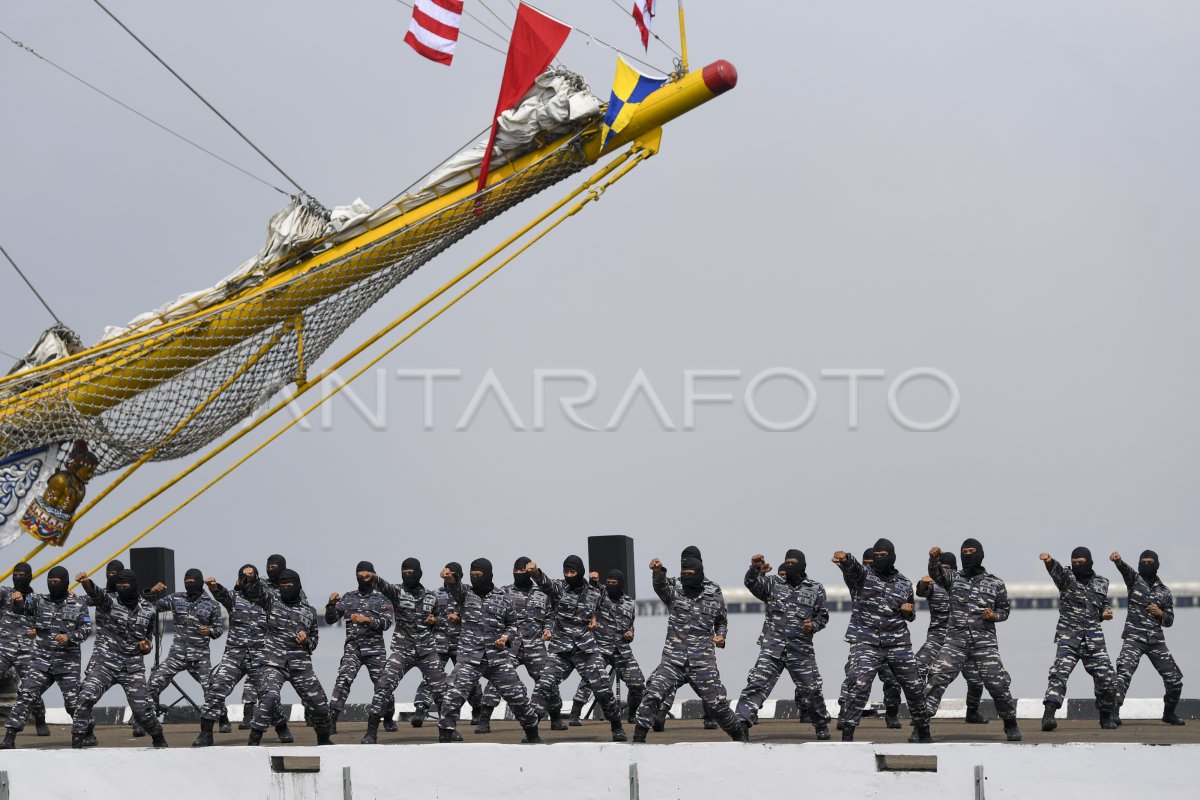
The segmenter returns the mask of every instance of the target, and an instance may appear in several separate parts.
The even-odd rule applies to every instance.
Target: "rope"
[[[63,325],[62,321],[54,312],[42,296],[7,252],[0,244],[0,251],[33,293],[59,325]]]
[[[155,126],[217,160],[272,189],[284,195],[290,195],[286,191],[275,186],[262,178],[235,164],[141,112],[73,73],[38,52],[28,45],[13,38],[0,30],[0,35],[21,49],[26,51],[64,74]]]
[[[635,155],[631,149],[587,181],[540,216],[543,220],[573,197],[587,189],[588,194],[551,224],[423,321],[310,406],[272,435],[128,542],[86,574],[90,576],[172,517],[286,432],[369,370],[543,238],[559,225],[576,214],[589,203],[600,199],[605,191],[654,152],[640,149]],[[591,187],[616,167],[629,159],[632,154],[634,159],[613,174],[599,189]],[[498,252],[494,250],[477,262],[466,272],[474,271]],[[63,554],[51,564],[44,567],[37,575],[65,558],[69,554]],[[535,226],[537,222],[528,224],[522,231],[520,236]]]
[[[312,196],[271,159],[230,121],[220,112],[130,29],[98,0],[92,1],[102,10],[177,79],[253,149],[273,167],[305,197],[311,198]]]
[[[64,552],[38,571],[35,578],[56,564],[69,557],[155,499],[285,408],[347,363],[433,302],[562,207],[568,202],[629,158],[627,151],[599,171],[590,179],[553,205],[521,229],[507,238],[478,260],[403,314],[393,320],[317,376],[301,386],[288,398],[279,402],[263,415],[146,496],[140,501]]]

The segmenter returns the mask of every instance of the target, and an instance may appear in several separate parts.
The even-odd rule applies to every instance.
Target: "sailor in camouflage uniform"
[[[27,628],[22,635],[32,640],[33,646],[19,691],[18,700],[9,713],[6,722],[6,734],[0,749],[14,749],[16,735],[23,729],[30,710],[52,683],[58,683],[68,713],[74,714],[80,686],[81,644],[91,633],[91,622],[85,599],[69,593],[69,574],[65,568],[56,565],[49,572],[47,578],[48,595],[16,593],[9,596],[15,610],[25,615]]]
[[[523,556],[515,560],[513,568],[513,584],[503,588],[512,599],[518,616],[517,638],[510,649],[516,664],[524,667],[535,685],[547,664],[548,654],[542,634],[546,627],[548,601],[545,594],[535,589],[532,578],[526,568],[531,559]],[[494,709],[500,701],[499,691],[489,683],[483,693],[475,734],[491,733],[490,719]]]
[[[344,708],[353,682],[362,668],[366,667],[375,692],[381,688],[388,658],[384,632],[391,628],[395,618],[392,603],[382,592],[376,591],[375,568],[370,561],[360,561],[356,567],[357,589],[342,595],[334,593],[329,596],[324,615],[326,624],[332,625],[346,619],[346,638],[330,704],[330,733],[337,733],[337,721]]]
[[[457,651],[461,630],[461,619],[457,609],[457,604],[443,585],[437,591],[437,620],[434,628],[435,644],[440,665],[444,671],[447,664],[455,665],[457,658]],[[414,699],[415,710],[410,719],[410,724],[414,727],[421,727],[427,717],[433,698],[429,683],[422,680],[416,691]],[[480,724],[483,699],[483,692],[478,684],[472,688],[467,701],[472,709],[472,724]],[[463,570],[459,562],[448,562],[445,566],[460,583],[463,578]],[[456,729],[454,735],[461,738]]]
[[[155,602],[156,612],[170,611],[173,616],[173,640],[167,657],[152,672],[148,685],[149,697],[157,714],[161,694],[177,674],[185,671],[195,679],[203,692],[207,687],[211,671],[210,642],[220,637],[224,631],[224,623],[218,602],[204,594],[204,577],[201,571],[193,568],[186,571],[184,581],[185,591],[158,598]],[[150,591],[156,595],[167,589],[163,583],[157,583]],[[228,720],[222,706],[221,727],[227,732]]]
[[[1165,642],[1163,628],[1172,627],[1174,620],[1173,597],[1168,587],[1158,578],[1159,557],[1153,550],[1144,550],[1141,555],[1136,570],[1122,560],[1119,553],[1113,552],[1110,557],[1120,572],[1128,590],[1127,617],[1122,636],[1124,640],[1117,663],[1117,713],[1123,702],[1133,676],[1143,656],[1148,657],[1163,680],[1165,688],[1163,722],[1172,725],[1185,725],[1184,721],[1175,712],[1182,693],[1183,676]],[[1119,714],[1114,712],[1114,719],[1120,724]]]
[[[661,732],[665,730],[665,724],[668,714],[674,703],[676,691],[671,689],[664,697],[652,728],[653,732]],[[703,558],[700,549],[694,545],[688,545],[681,552],[681,566],[683,560],[695,558],[703,567]],[[720,727],[707,707],[702,705],[702,719],[704,730],[715,730]],[[704,584],[706,593],[711,593],[715,590],[719,592],[719,587],[705,577]],[[678,586],[678,578],[668,578],[668,583]]]
[[[239,727],[240,731],[250,729],[250,721],[254,718],[258,697],[257,688],[251,680],[244,682],[242,699],[243,705],[243,716]],[[279,576],[287,567],[286,557],[277,553],[269,556],[266,563],[267,588],[277,593]],[[257,569],[254,570],[257,576]]]
[[[972,537],[964,541],[960,549],[962,570],[955,570],[940,562],[941,549],[935,546],[929,553],[928,573],[936,583],[946,589],[951,601],[949,624],[945,640],[937,659],[927,673],[927,697],[929,714],[935,714],[945,689],[959,674],[968,660],[974,661],[980,678],[993,699],[998,714],[1003,721],[1006,740],[1019,742],[1022,737],[1016,718],[1016,704],[1010,692],[1011,679],[1000,658],[995,625],[1008,619],[1011,608],[1004,582],[984,569],[982,562],[984,555],[982,544]]]
[[[926,640],[917,653],[917,659],[926,676],[930,668],[937,658],[945,641],[950,619],[950,599],[945,589],[927,575],[919,580],[915,589],[916,595],[926,600],[930,616]],[[962,673],[967,685],[965,722],[972,724],[987,724],[988,720],[979,711],[983,690],[983,683],[979,677],[975,662],[969,660],[963,663]],[[938,556],[940,564],[951,569],[957,569],[957,559],[953,553],[943,552]]]
[[[265,609],[267,634],[264,644],[263,663],[258,669],[257,687],[259,700],[248,741],[248,745],[258,745],[268,725],[279,711],[281,704],[281,689],[285,682],[291,683],[311,717],[318,745],[332,744],[329,734],[329,708],[326,695],[313,669],[311,655],[318,644],[317,611],[305,601],[300,576],[288,568],[278,574],[277,595],[253,575],[244,573],[243,590],[247,599]]]
[[[902,727],[898,717],[901,701],[902,689],[890,666],[886,663],[880,664],[877,675],[882,684],[885,710],[885,725],[890,729],[898,729]],[[848,654],[844,669],[845,677],[839,693],[839,714],[836,727],[840,732],[844,727],[843,714],[855,685],[853,648]],[[843,640],[852,645],[855,643],[861,630],[852,617]],[[864,567],[871,567],[874,557],[874,548],[868,548],[863,552],[861,562]],[[851,599],[855,599],[855,589],[850,589]],[[869,688],[865,702],[869,701]]]
[[[662,563],[657,557],[650,562],[653,589],[668,609],[668,620],[662,660],[649,679],[646,692],[635,716],[634,743],[643,743],[659,715],[665,698],[687,682],[697,694],[708,712],[734,741],[747,741],[747,727],[731,710],[716,662],[716,648],[724,647],[727,631],[727,611],[720,588],[705,580],[703,564],[697,557],[682,558],[679,583],[669,581]]]
[[[842,741],[852,741],[875,676],[881,664],[887,664],[901,684],[919,741],[931,743],[924,679],[912,649],[908,623],[915,619],[915,601],[911,582],[895,569],[895,549],[889,540],[880,538],[873,548],[873,561],[869,569],[842,550],[833,556],[854,599],[851,623],[856,629],[855,641],[851,648],[852,672],[854,685],[843,713]]]
[[[32,568],[28,563],[20,562],[14,566],[12,573],[13,587],[0,587],[0,677],[11,669],[15,672],[18,691],[26,671],[34,644],[27,634],[29,623],[24,613],[16,609],[12,598],[14,594],[25,597],[32,597]],[[36,734],[40,737],[49,736],[51,732],[46,723],[44,703],[40,695],[33,702],[31,709],[35,722]]]
[[[378,726],[393,697],[397,686],[411,668],[418,668],[427,683],[434,703],[440,706],[445,690],[445,674],[438,656],[435,631],[438,599],[437,593],[427,589],[421,584],[422,571],[420,563],[416,558],[407,558],[402,564],[402,583],[398,587],[377,576],[375,580],[377,590],[392,602],[395,618],[395,630],[392,640],[392,649],[381,680],[370,705],[367,731],[362,740],[363,745],[376,743]]]
[[[743,582],[751,593],[765,604],[766,621],[759,641],[760,653],[747,678],[747,684],[737,704],[737,714],[749,727],[757,724],[759,710],[785,669],[805,697],[818,740],[829,740],[829,715],[825,707],[822,682],[813,647],[813,636],[828,625],[829,615],[824,587],[806,575],[806,558],[801,551],[788,551],[795,559],[785,563],[785,580],[780,581],[771,576],[763,554],[754,555]]]
[[[226,712],[225,701],[240,679],[252,684],[258,679],[264,659],[263,646],[266,636],[266,614],[262,608],[245,597],[243,587],[248,576],[258,577],[257,568],[247,563],[240,569],[236,578],[234,592],[230,591],[210,576],[205,581],[214,599],[224,607],[229,615],[229,629],[224,652],[221,659],[210,674],[201,715],[201,732],[193,743],[193,747],[211,746],[213,742],[212,730],[218,718],[224,719]],[[280,743],[291,743],[294,739],[281,708],[277,708],[273,721]],[[220,729],[223,734],[231,731],[223,723]],[[247,729],[250,725],[252,718],[243,720]]]
[[[1094,573],[1090,549],[1077,546],[1072,552],[1069,571],[1046,551],[1039,555],[1059,591],[1059,615],[1055,634],[1056,654],[1049,671],[1047,690],[1044,700],[1043,732],[1056,729],[1055,711],[1063,705],[1069,676],[1079,662],[1092,677],[1101,729],[1114,729],[1118,726],[1112,717],[1115,708],[1116,678],[1107,650],[1101,623],[1113,618],[1111,602],[1108,597],[1109,579]]]
[[[552,611],[542,638],[548,642],[549,657],[547,665],[539,677],[534,693],[534,702],[547,710],[550,716],[552,730],[561,730],[564,726],[561,719],[560,683],[571,669],[575,669],[595,694],[609,723],[613,741],[627,741],[621,720],[620,709],[608,680],[595,632],[599,626],[597,617],[604,592],[586,582],[583,561],[578,555],[570,555],[563,562],[564,579],[550,579],[531,561],[527,566],[536,587],[547,596]]]
[[[96,586],[84,572],[75,576],[97,609],[96,625],[110,634],[102,642],[98,640],[96,653],[78,696],[72,724],[72,748],[82,748],[94,727],[92,707],[116,683],[122,687],[134,716],[145,731],[151,734],[155,748],[165,748],[167,743],[146,686],[144,657],[151,651],[157,615],[154,605],[140,598],[136,573],[131,570],[124,570],[117,576],[115,596]]]
[[[504,590],[494,586],[491,562],[483,557],[472,561],[470,573],[471,585],[469,592],[455,573],[448,567],[442,570],[441,576],[460,616],[461,630],[455,667],[449,679],[445,698],[441,705],[441,718],[439,722],[439,743],[461,741],[461,737],[454,736],[459,712],[468,695],[482,677],[490,682],[508,705],[525,732],[523,743],[541,743],[538,728],[538,715],[518,677],[509,647],[518,637],[519,617],[512,597]]]
[[[601,601],[596,618],[598,624],[595,635],[602,657],[610,670],[610,674],[615,674],[628,687],[629,696],[626,720],[631,723],[645,691],[645,678],[633,654],[631,646],[635,633],[636,603],[625,594],[625,576],[620,569],[612,569],[606,574]],[[581,682],[574,697],[569,725],[579,725],[582,711],[592,694],[586,683]],[[599,588],[599,574],[594,572],[589,575],[595,587]]]

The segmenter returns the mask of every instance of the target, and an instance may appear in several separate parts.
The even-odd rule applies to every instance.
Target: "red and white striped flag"
[[[463,0],[415,0],[413,7],[413,16],[404,40],[419,54],[435,62],[450,65],[452,60],[459,35],[461,17],[464,5]]]
[[[632,15],[639,30],[644,48],[648,51],[648,44],[651,33],[651,25],[657,9],[657,0],[635,0]]]

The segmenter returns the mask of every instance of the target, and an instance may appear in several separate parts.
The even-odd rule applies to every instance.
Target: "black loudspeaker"
[[[144,591],[160,582],[167,586],[166,595],[175,592],[174,580],[175,576],[174,553],[172,549],[157,547],[131,548],[129,568],[137,574],[139,588]]]
[[[624,535],[588,536],[588,556],[589,570],[598,572],[602,584],[608,570],[619,569],[625,574],[626,594],[632,598],[636,598],[636,569],[634,559],[634,543],[632,538]]]

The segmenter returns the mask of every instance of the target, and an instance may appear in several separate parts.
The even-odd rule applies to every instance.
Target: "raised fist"
[[[930,559],[935,559],[939,557],[942,551],[940,547],[935,546],[930,549],[929,553]]]
[[[1121,560],[1121,556],[1120,556],[1119,552],[1115,551],[1109,555],[1110,561],[1114,562],[1114,563]]]
[[[662,561],[658,558],[653,558],[650,562],[649,566],[652,571],[661,571],[664,569]]]
[[[1051,555],[1047,552],[1043,552],[1039,554],[1039,559],[1044,562],[1048,563],[1052,559]]]
[[[832,558],[832,562],[836,564],[840,565],[846,562],[847,556],[847,552],[839,550],[834,553]]]

